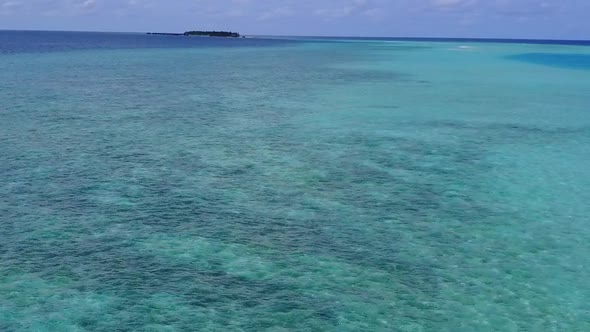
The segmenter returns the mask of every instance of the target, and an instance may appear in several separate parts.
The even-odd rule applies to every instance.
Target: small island
[[[242,36],[237,32],[221,31],[188,31],[183,33],[156,33],[152,32],[146,33],[152,35],[158,35],[181,36],[191,36],[212,37],[221,37],[238,38]]]
[[[183,34],[186,36],[199,36],[220,37],[229,37],[236,38],[240,37],[240,34],[236,32],[218,31],[188,31]]]

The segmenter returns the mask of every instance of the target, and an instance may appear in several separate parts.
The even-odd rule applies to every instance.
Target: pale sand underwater
[[[77,36],[57,35],[54,45],[24,44],[22,35],[0,55],[0,331],[589,331],[590,215],[590,97],[589,46],[412,41],[361,41],[199,40],[197,45],[155,37]]]

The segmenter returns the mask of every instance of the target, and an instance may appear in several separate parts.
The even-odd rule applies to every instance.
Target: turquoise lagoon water
[[[219,40],[134,35],[0,32],[0,331],[590,331],[590,143],[590,48],[586,46],[465,41]]]

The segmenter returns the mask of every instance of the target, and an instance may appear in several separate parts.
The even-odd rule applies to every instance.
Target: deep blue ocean
[[[464,331],[590,331],[590,136],[590,43],[579,41],[299,37],[207,38],[118,33],[0,31],[0,331]]]

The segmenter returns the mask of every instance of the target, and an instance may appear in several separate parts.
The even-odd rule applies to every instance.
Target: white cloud
[[[454,6],[463,4],[463,3],[467,1],[463,0],[432,0],[432,3],[437,6]]]
[[[264,12],[259,15],[258,19],[261,20],[269,20],[288,17],[294,15],[295,13],[291,8],[287,7],[280,7]]]
[[[0,15],[14,15],[17,11],[22,5],[22,3],[18,1],[12,1],[8,1],[0,2]]]
[[[384,12],[382,9],[378,8],[369,8],[371,9],[367,9],[362,12],[363,15],[368,17],[379,18],[383,17],[385,13]]]
[[[338,7],[324,8],[316,9],[314,12],[315,15],[330,19],[338,18],[342,18],[365,13],[370,13],[374,8],[369,0],[352,0],[347,3],[343,6]]]
[[[474,0],[431,0],[431,4],[435,7],[439,8],[440,9],[453,9],[465,7],[475,4],[478,1]]]
[[[22,5],[20,2],[16,1],[6,1],[1,3],[0,2],[0,7],[4,9],[13,9],[21,6]]]
[[[92,8],[96,6],[96,0],[84,0],[80,5],[80,7],[87,9]]]

